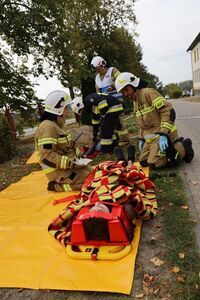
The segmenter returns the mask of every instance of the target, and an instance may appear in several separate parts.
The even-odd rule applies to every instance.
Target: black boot
[[[194,156],[194,151],[192,147],[192,143],[191,139],[187,138],[183,140],[182,143],[184,147],[186,155],[185,153],[185,155],[184,159],[186,163],[190,163],[192,160]]]
[[[131,144],[132,145],[129,145],[127,149],[128,157],[128,161],[131,160],[133,164],[135,160],[135,146]]]
[[[56,181],[51,181],[47,183],[49,184],[48,185],[47,189],[50,191],[56,191],[55,187]]]
[[[117,161],[125,161],[126,163],[126,159],[123,152],[121,148],[117,146],[116,148],[115,146],[114,153],[117,159]]]

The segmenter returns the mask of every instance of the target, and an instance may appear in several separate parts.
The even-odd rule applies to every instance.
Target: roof
[[[192,43],[187,50],[187,51],[191,51],[196,45],[200,40],[200,31],[199,33]]]

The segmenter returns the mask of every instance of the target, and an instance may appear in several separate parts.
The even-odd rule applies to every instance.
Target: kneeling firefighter
[[[150,166],[153,168],[159,168],[167,165],[174,166],[178,165],[182,159],[187,163],[191,162],[194,156],[191,139],[178,138],[177,128],[174,122],[176,117],[175,111],[171,103],[167,101],[155,90],[151,88],[147,88],[147,84],[144,80],[137,78],[133,73],[123,72],[116,78],[115,85],[118,92],[122,92],[124,96],[134,103],[134,111],[140,127],[139,144],[140,156],[139,161],[142,166]]]
[[[76,158],[81,157],[82,153],[75,145],[75,142],[72,140],[68,130],[66,129],[65,122],[67,115],[67,107],[70,103],[70,96],[64,91],[57,90],[50,93],[45,100],[45,107],[44,112],[41,118],[41,123],[38,128],[35,135],[35,145],[41,166],[49,181],[48,186],[48,190],[54,190],[60,192],[64,191],[77,190],[81,189],[83,182],[92,170],[91,166],[76,165]]]
[[[71,106],[73,111],[77,114],[81,114],[83,108],[87,110],[92,116],[93,136],[93,144],[91,148],[95,148],[98,142],[98,134],[100,130],[100,142],[101,146],[100,151],[104,153],[112,152],[117,143],[121,144],[120,143],[124,136],[123,133],[124,131],[121,124],[119,117],[123,112],[123,106],[120,100],[110,95],[106,94],[102,94],[92,93],[86,97],[83,102],[82,97],[77,97],[73,99],[73,102]],[[116,137],[115,132],[117,135]]]

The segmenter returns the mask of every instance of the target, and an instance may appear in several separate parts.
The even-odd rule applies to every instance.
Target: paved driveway
[[[194,151],[195,151],[195,156],[193,160],[190,164],[185,164],[187,163],[182,164],[183,178],[185,179],[187,190],[190,208],[192,215],[197,221],[196,229],[197,235],[197,240],[200,248],[200,103],[195,103],[182,100],[170,100],[174,107],[176,111],[176,122],[179,132],[179,136],[188,137],[192,139]]]

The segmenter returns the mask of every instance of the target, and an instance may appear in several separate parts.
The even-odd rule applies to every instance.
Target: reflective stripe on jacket
[[[53,172],[57,169],[72,169],[74,164],[73,159],[75,155],[81,155],[79,149],[73,147],[75,143],[71,140],[71,136],[68,130],[62,126],[64,123],[54,121],[46,120],[41,123],[36,132],[35,137],[35,147],[39,157],[39,161],[43,169],[46,174]]]
[[[156,90],[149,88],[144,88],[142,89],[138,89],[135,94],[133,99],[134,101],[134,109],[138,123],[139,123],[141,132],[140,133],[140,138],[144,138],[144,136],[154,133],[162,133],[171,135],[172,133],[176,131],[176,125],[174,124],[175,118],[175,112],[173,108],[171,103],[165,100]]]

